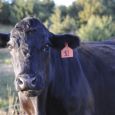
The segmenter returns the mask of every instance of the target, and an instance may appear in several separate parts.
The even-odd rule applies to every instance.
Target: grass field
[[[18,108],[17,100],[18,98],[17,99],[17,94],[14,87],[14,74],[11,62],[11,58],[7,48],[3,49],[0,49],[0,115],[17,115],[17,113],[15,113],[17,109],[15,108]],[[8,26],[1,24],[0,25],[0,33],[9,33],[13,27],[14,26]]]
[[[14,26],[8,25],[10,26],[6,25],[0,24],[0,34],[1,32],[5,33],[9,33],[13,27]]]
[[[15,106],[12,106],[16,103],[15,101],[17,97],[16,94],[14,86],[14,74],[11,62],[10,54],[9,54],[7,49],[0,49],[0,115],[14,115],[13,111],[14,113],[13,107]],[[11,110],[12,108],[12,112]]]

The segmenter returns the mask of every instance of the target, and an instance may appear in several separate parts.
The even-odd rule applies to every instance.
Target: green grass
[[[0,24],[0,32],[7,33],[9,33],[13,27],[14,26],[9,25],[6,25]]]
[[[14,87],[14,74],[11,62],[11,58],[9,53],[7,49],[0,49],[0,115],[8,115],[6,114],[10,115],[14,115],[10,113],[11,111],[8,107],[11,106],[15,104],[15,99],[17,98],[17,94]],[[7,114],[5,113],[8,112]],[[8,111],[10,110],[10,112]]]
[[[11,62],[11,58],[9,53],[7,49],[0,49],[0,91],[1,89],[0,93],[0,97],[2,98],[6,97],[7,90],[6,92],[7,88],[7,87],[11,87],[11,89],[14,89],[14,85],[13,81],[14,77],[14,73],[13,70],[12,65],[13,64],[9,63],[8,64],[6,60],[9,60]]]
[[[16,101],[17,99],[17,94],[15,90],[14,83],[14,74],[11,62],[11,57],[9,53],[7,48],[3,49],[0,49],[0,115],[18,115],[15,113],[13,113],[17,111],[17,109],[15,109],[13,105],[14,105],[18,102]],[[0,32],[7,33],[9,33],[13,27],[14,26],[8,26],[1,24],[0,25]],[[18,108],[19,110],[19,107]]]
[[[0,52],[0,60],[3,61],[5,60],[3,59],[10,59],[11,55],[10,57],[10,53],[9,53],[7,48],[3,49],[5,48],[2,49],[1,47]]]
[[[14,74],[11,62],[11,57],[9,52],[7,48],[3,48],[3,50],[1,47],[0,52],[0,115],[17,115],[16,112],[19,111],[19,104],[17,105],[17,92],[15,91],[14,80]],[[0,34],[1,32],[5,33],[9,33],[13,27],[14,26],[9,26],[11,25],[7,26],[2,24],[0,24]],[[15,104],[16,106],[14,106]]]

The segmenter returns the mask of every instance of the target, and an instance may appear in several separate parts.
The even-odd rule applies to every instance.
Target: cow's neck
[[[80,106],[80,104],[84,104],[84,106],[87,106],[86,109],[89,105],[91,108],[92,106],[91,111],[93,111],[93,97],[91,89],[86,78],[82,69],[82,67],[79,59],[79,55],[77,50],[78,49],[74,50],[74,57],[72,58],[64,58],[66,59],[61,58],[60,53],[60,51],[56,50],[52,50],[51,61],[52,68],[51,69],[51,74],[50,76],[52,80],[51,83],[51,95],[52,95],[57,98],[60,97],[60,100],[67,100],[73,96],[73,95],[77,97],[78,103],[80,99],[81,102],[77,105]],[[89,104],[91,103],[92,105]]]

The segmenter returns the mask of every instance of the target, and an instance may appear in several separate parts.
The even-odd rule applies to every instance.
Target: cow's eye
[[[45,52],[49,51],[49,45],[47,44],[42,47],[42,51]]]

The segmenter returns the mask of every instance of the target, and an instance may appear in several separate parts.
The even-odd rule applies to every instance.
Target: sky
[[[71,5],[73,1],[76,1],[74,0],[55,0],[53,1],[57,4],[55,5],[67,5],[65,6]]]
[[[63,5],[67,6],[71,5],[73,1],[76,1],[74,0],[53,0],[56,4],[57,5]],[[12,0],[5,0],[10,2]]]

